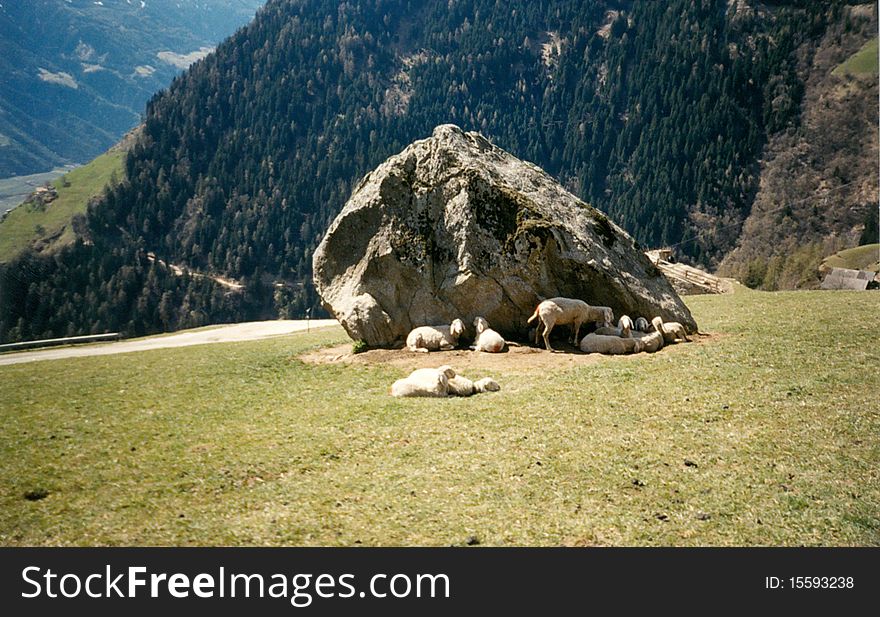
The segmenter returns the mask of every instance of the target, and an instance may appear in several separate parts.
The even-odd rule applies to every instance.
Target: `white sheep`
[[[556,297],[540,302],[531,317],[527,320],[529,324],[538,318],[539,323],[535,333],[535,343],[537,344],[541,325],[543,325],[543,337],[546,349],[553,351],[549,339],[550,333],[555,325],[573,324],[572,344],[577,344],[580,326],[584,323],[592,321],[600,322],[607,326],[613,324],[613,311],[608,307],[591,306],[582,300],[560,297]]]
[[[406,347],[412,352],[426,352],[439,350],[446,351],[452,350],[457,346],[459,338],[464,331],[464,323],[459,319],[454,319],[450,325],[426,326],[417,327],[408,334],[406,341]]]
[[[599,335],[591,333],[585,336],[580,343],[580,350],[586,353],[621,354],[638,353],[643,350],[643,342],[638,338],[623,338],[619,336]]]
[[[487,377],[480,379],[475,382],[461,375],[458,375],[448,380],[448,394],[451,396],[469,396],[479,393],[500,391],[500,385],[491,378]]]
[[[686,342],[691,342],[683,325],[678,322],[663,322],[659,316],[652,319],[652,324],[657,332],[660,332],[663,336],[665,343],[672,344],[682,340]]]
[[[489,328],[489,324],[485,318],[479,316],[474,319],[473,324],[476,330],[476,341],[472,349],[479,351],[495,353],[504,351],[506,343],[503,337],[495,331]]]
[[[407,377],[394,382],[390,389],[390,395],[397,397],[435,397],[458,396],[469,396],[479,393],[500,391],[500,385],[491,378],[487,377],[474,382],[460,375],[450,366],[445,365],[438,368],[432,368],[416,369]]]
[[[394,382],[390,389],[390,395],[397,397],[446,397],[448,394],[449,380],[456,377],[456,372],[448,364],[437,368],[416,369],[407,377]]]
[[[604,326],[597,328],[593,334],[615,336],[625,338],[631,338],[634,328],[633,322],[630,317],[623,315],[618,322],[617,327],[610,327]]]
[[[648,333],[640,332],[634,332],[633,336],[639,339],[642,343],[643,347],[642,351],[653,353],[662,348],[664,343],[664,336],[659,332],[652,332]]]
[[[651,332],[650,331],[651,326],[646,318],[642,317],[638,317],[635,321],[634,325],[634,329],[640,332],[645,333]]]

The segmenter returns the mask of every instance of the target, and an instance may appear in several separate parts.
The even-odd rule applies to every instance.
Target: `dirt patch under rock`
[[[447,364],[466,374],[469,369],[494,369],[515,372],[529,372],[548,369],[563,370],[574,367],[590,365],[609,360],[625,361],[644,356],[640,354],[617,356],[607,356],[599,354],[586,354],[572,346],[556,341],[554,345],[558,351],[552,352],[529,346],[513,346],[503,353],[486,353],[460,349],[427,353],[411,352],[405,349],[375,349],[357,354],[352,353],[352,344],[344,344],[312,351],[298,356],[300,360],[312,364],[333,364],[338,363],[368,365],[388,365],[409,370],[420,368],[435,367]],[[693,343],[666,346],[657,353],[674,353],[693,344],[708,344],[723,337],[718,334],[690,335]]]

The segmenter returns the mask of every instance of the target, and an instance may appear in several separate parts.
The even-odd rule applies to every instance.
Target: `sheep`
[[[539,303],[531,317],[528,319],[528,323],[539,320],[535,333],[535,343],[538,344],[538,338],[541,324],[544,328],[543,334],[546,350],[554,351],[550,344],[549,335],[555,325],[573,324],[572,344],[577,344],[580,326],[585,322],[594,321],[610,325],[613,321],[613,311],[608,307],[591,306],[582,300],[560,297],[556,297]]]
[[[395,381],[390,388],[390,395],[397,397],[429,397],[470,396],[477,393],[500,391],[500,385],[491,378],[487,377],[474,382],[460,375],[450,366],[446,365],[437,368],[415,369],[408,377]]]
[[[465,329],[463,322],[459,319],[454,319],[450,325],[426,326],[417,327],[408,334],[406,341],[406,347],[412,352],[428,352],[434,350],[450,351],[457,346],[459,338]]]
[[[505,347],[506,343],[503,337],[495,331],[489,328],[489,324],[485,318],[479,316],[474,319],[473,324],[476,330],[477,337],[475,345],[470,348],[477,351],[481,351],[494,353],[503,351]]]
[[[633,336],[639,339],[642,343],[643,347],[642,351],[653,353],[657,351],[663,347],[664,341],[663,335],[659,332],[644,333],[642,332],[634,332]]]
[[[580,341],[580,350],[586,353],[619,354],[638,353],[642,351],[644,346],[641,339],[637,338],[624,338],[617,336],[613,336],[592,334],[588,334]]]
[[[480,379],[474,382],[467,378],[460,375],[457,375],[448,381],[448,394],[456,396],[469,396],[479,393],[500,391],[500,385],[490,377]]]
[[[628,338],[632,337],[632,333],[634,328],[633,323],[630,317],[625,315],[620,318],[617,327],[609,327],[605,326],[597,328],[593,334],[615,336],[624,338]]]
[[[594,320],[597,327],[600,327],[604,326],[609,327],[613,325],[614,316],[611,307],[597,306],[593,307],[598,313],[602,318]]]
[[[676,343],[680,339],[686,342],[690,342],[685,329],[679,322],[664,322],[659,316],[652,319],[652,324],[657,332],[660,332],[663,336],[665,343],[670,344]]]
[[[594,334],[605,336],[615,336],[620,337],[621,335],[620,330],[616,327],[601,326],[596,328],[593,333]]]
[[[474,382],[475,389],[475,393],[492,392],[500,391],[501,387],[495,380],[489,377],[484,377]]]
[[[646,318],[642,317],[638,317],[635,321],[634,328],[637,331],[644,333],[650,332],[651,326]]]
[[[447,397],[449,388],[449,380],[456,377],[456,373],[452,367],[445,365],[435,369],[429,368],[414,370],[408,377],[395,381],[390,388],[390,395],[397,397]]]

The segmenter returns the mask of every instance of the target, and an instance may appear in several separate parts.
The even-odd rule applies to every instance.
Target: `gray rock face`
[[[476,133],[466,133],[452,125],[440,125],[428,139],[417,141],[367,175],[329,228],[313,258],[314,283],[326,309],[337,318],[352,338],[374,346],[393,346],[402,343],[411,329],[423,325],[447,324],[457,317],[470,325],[476,315],[486,317],[493,328],[509,339],[525,339],[528,319],[540,300],[560,295],[612,307],[616,317],[625,314],[680,322],[691,332],[697,324],[672,287],[627,234],[598,211],[572,195],[536,165],[515,158]]]

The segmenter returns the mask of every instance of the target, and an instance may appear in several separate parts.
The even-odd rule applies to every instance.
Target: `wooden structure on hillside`
[[[832,290],[852,290],[863,291],[869,288],[869,285],[874,282],[878,275],[872,271],[866,270],[858,270],[834,267],[826,276],[820,286],[821,289]]]
[[[698,268],[675,262],[672,249],[666,248],[649,250],[645,253],[652,262],[670,281],[677,293],[681,295],[715,294],[728,293],[731,289],[729,283],[723,279]]]

